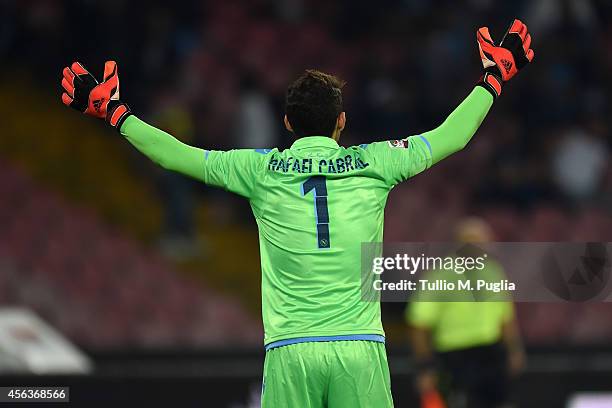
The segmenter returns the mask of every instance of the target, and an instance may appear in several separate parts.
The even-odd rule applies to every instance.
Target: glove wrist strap
[[[111,100],[108,104],[107,109],[106,121],[112,126],[116,128],[119,132],[121,126],[124,122],[132,113],[128,105],[120,101]]]
[[[500,96],[502,92],[502,80],[498,76],[493,74],[489,72],[485,72],[481,77],[477,85],[482,87],[491,93],[494,99]]]

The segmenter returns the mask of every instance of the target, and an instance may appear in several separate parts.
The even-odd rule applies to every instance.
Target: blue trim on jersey
[[[361,335],[348,335],[326,336],[303,337],[281,340],[270,343],[265,346],[266,351],[276,348],[294,344],[309,342],[320,342],[343,341],[370,341],[382,343],[385,343],[385,337],[381,335],[369,334],[363,334]]]
[[[255,149],[255,152],[266,155],[267,154],[273,150],[271,149],[266,148],[264,149]]]
[[[428,140],[422,135],[418,136],[424,141],[428,148],[430,152],[430,155],[433,156],[433,154],[431,146]]]
[[[363,143],[365,144],[360,144],[359,146],[364,149],[366,149],[368,145],[367,143]]]
[[[205,160],[207,160],[210,152],[209,150],[205,150]]]

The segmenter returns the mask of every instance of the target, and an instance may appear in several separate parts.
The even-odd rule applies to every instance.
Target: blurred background
[[[61,104],[61,69],[78,59],[98,77],[107,58],[118,61],[122,97],[137,115],[192,145],[213,149],[289,147],[293,139],[282,126],[284,92],[288,83],[308,67],[328,71],[346,79],[345,106],[349,122],[341,143],[347,145],[405,137],[435,128],[470,91],[482,71],[474,34],[478,26],[489,25],[494,39],[500,39],[515,16],[528,23],[536,55],[534,63],[510,83],[468,148],[391,192],[386,214],[386,241],[449,241],[459,220],[470,214],[484,218],[499,241],[612,241],[612,168],[610,158],[612,63],[612,4],[606,0],[438,0],[326,0],[124,1],[1,0],[0,5],[0,105],[2,113],[0,145],[0,305],[7,322],[22,322],[21,330],[0,332],[0,380],[3,384],[73,384],[73,398],[104,392],[102,401],[125,401],[146,395],[190,401],[218,407],[257,407],[263,359],[257,233],[248,202],[157,168],[103,124],[73,113]],[[528,351],[528,364],[514,391],[518,406],[562,407],[575,391],[612,391],[612,305],[603,303],[527,304],[516,304],[518,324]],[[402,305],[383,305],[397,406],[409,406],[414,399],[413,372]],[[9,343],[26,355],[42,325],[67,340],[64,348],[75,346],[73,371],[60,373],[11,358]],[[45,377],[32,377],[31,372],[48,372]]]

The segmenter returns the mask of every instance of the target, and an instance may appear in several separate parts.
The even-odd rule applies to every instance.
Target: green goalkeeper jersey
[[[224,151],[204,150],[188,146],[133,116],[128,118],[120,130],[131,143],[153,160],[166,168],[186,174],[213,186],[220,187],[249,199],[258,226],[262,273],[262,310],[266,344],[292,339],[307,339],[357,335],[383,336],[379,303],[361,300],[361,244],[365,242],[382,242],[383,236],[384,210],[388,194],[395,185],[419,173],[449,154],[462,148],[472,136],[484,118],[492,103],[492,96],[478,86],[440,127],[433,131],[399,140],[380,142],[345,148],[329,137],[315,136],[298,139],[288,150],[252,149]]]
[[[358,334],[383,334],[379,303],[361,300],[360,279],[361,242],[382,242],[385,205],[388,193],[394,185],[422,171],[432,163],[428,142],[422,137],[411,137],[405,140],[375,143],[349,148],[341,147],[330,137],[313,136],[299,139],[288,150],[236,150],[227,152],[207,151],[204,181],[249,198],[258,225],[262,274],[262,306],[266,344],[289,338]]]

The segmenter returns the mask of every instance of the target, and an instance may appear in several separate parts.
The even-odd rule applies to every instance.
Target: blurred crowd
[[[70,205],[56,193],[39,188],[32,179],[0,161],[0,236],[0,306],[13,305],[31,308],[63,333],[80,344],[91,347],[134,346],[162,347],[173,346],[213,345],[230,342],[249,345],[258,344],[260,327],[235,300],[211,291],[180,275],[169,263],[103,223],[91,212]]]
[[[339,75],[348,81],[344,96],[348,122],[341,144],[348,145],[404,137],[432,129],[440,123],[470,90],[482,72],[474,34],[479,26],[489,25],[494,39],[500,39],[515,16],[527,23],[534,40],[535,62],[510,83],[468,149],[394,191],[387,214],[386,238],[392,240],[449,240],[456,221],[467,214],[479,214],[491,223],[499,240],[612,240],[612,167],[610,163],[610,106],[608,96],[612,83],[612,5],[607,0],[520,0],[503,2],[490,0],[410,0],[350,1],[302,0],[150,1],[146,3],[123,1],[32,0],[25,2],[0,0],[0,53],[6,74],[28,70],[35,86],[58,93],[61,68],[77,59],[99,76],[105,59],[115,59],[119,66],[122,99],[140,116],[189,143],[210,149],[288,147],[293,139],[282,127],[284,92],[287,84],[305,68],[316,68]],[[165,175],[158,178],[166,216],[165,234],[173,239],[193,237],[194,186]]]
[[[467,93],[479,76],[480,68],[474,36],[479,25],[488,25],[498,40],[515,15],[527,22],[534,37],[535,63],[508,86],[478,138],[487,140],[489,151],[464,166],[478,167],[479,179],[470,195],[476,204],[493,203],[529,208],[544,201],[572,205],[609,203],[612,192],[612,181],[609,163],[609,108],[607,92],[612,80],[612,32],[610,3],[602,0],[546,0],[499,2],[484,0],[456,1],[384,0],[375,4],[365,1],[281,0],[185,2],[174,5],[159,1],[148,2],[145,9],[138,3],[116,0],[110,2],[39,0],[27,2],[2,2],[0,48],[4,61],[32,69],[40,78],[54,82],[62,66],[77,58],[99,75],[104,59],[117,59],[120,68],[123,98],[131,104],[135,112],[194,144],[216,149],[250,147],[289,146],[292,138],[282,128],[281,119],[285,86],[304,68],[314,67],[335,73],[348,80],[345,98],[349,121],[344,144],[402,137],[434,128]],[[184,219],[173,222],[186,230]]]

